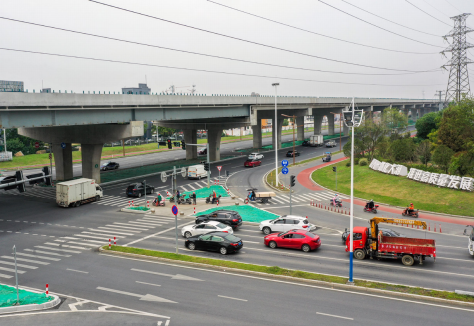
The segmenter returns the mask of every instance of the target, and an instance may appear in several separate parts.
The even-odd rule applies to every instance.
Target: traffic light
[[[183,140],[181,140],[181,146],[184,151],[186,148],[185,141]]]
[[[50,186],[52,185],[52,177],[45,177],[44,179],[45,185]],[[42,171],[44,174],[46,176],[50,174],[49,167],[46,166],[42,168]]]
[[[15,178],[16,176],[16,181],[23,181],[23,171],[19,170],[21,171],[16,171]],[[22,193],[26,191],[24,182],[20,184],[18,184],[17,187],[20,193]]]
[[[204,167],[205,171],[210,171],[210,163],[204,163]]]
[[[167,139],[168,149],[172,149],[172,144],[171,139],[168,139],[168,141]]]
[[[334,166],[332,169],[333,169],[333,172],[337,172],[337,167]]]
[[[296,177],[293,175],[291,175],[290,178],[290,186],[293,187],[295,186],[296,182]]]

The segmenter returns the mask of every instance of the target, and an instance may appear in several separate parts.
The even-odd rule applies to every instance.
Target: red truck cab
[[[369,228],[365,227],[353,227],[353,246],[354,258],[362,260],[367,257],[379,259],[381,258],[392,259],[401,259],[403,264],[410,267],[417,260],[421,265],[427,256],[436,259],[436,253],[435,240],[429,239],[423,239],[400,237],[388,237],[384,236],[380,233],[376,239],[371,239]],[[346,240],[346,252],[350,252],[350,235]]]

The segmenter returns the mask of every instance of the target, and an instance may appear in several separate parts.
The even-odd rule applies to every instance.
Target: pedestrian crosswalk
[[[18,274],[23,274],[61,261],[97,247],[108,244],[110,239],[112,243],[115,241],[119,244],[123,244],[125,238],[136,236],[143,232],[151,230],[153,232],[155,228],[174,222],[174,218],[157,216],[153,214],[145,214],[128,221],[116,222],[110,222],[106,225],[87,228],[82,231],[73,232],[69,235],[55,238],[28,248],[22,249],[18,248],[16,260],[17,260],[17,270]],[[0,279],[10,279],[15,277],[14,260],[13,255],[4,255],[0,257]]]
[[[8,190],[4,192],[4,194],[29,197],[34,197],[50,199],[56,200],[56,188],[48,187],[34,186],[36,187],[28,187],[26,188],[26,192],[22,193],[19,193],[17,189]]]
[[[291,202],[296,204],[303,203],[307,204],[313,201],[319,201],[323,202],[330,201],[334,197],[335,193],[328,191],[315,191],[315,192],[303,194],[291,194]],[[275,197],[272,197],[270,201],[266,204],[258,203],[253,202],[257,205],[265,205],[286,204],[290,204],[290,197],[289,193],[287,194],[279,194]],[[347,199],[347,197],[339,195],[340,199]]]

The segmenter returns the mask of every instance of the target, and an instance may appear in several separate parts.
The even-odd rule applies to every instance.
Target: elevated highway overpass
[[[143,121],[155,121],[158,125],[182,129],[187,143],[197,143],[197,130],[208,130],[208,137],[210,145],[210,157],[212,161],[220,159],[220,140],[223,129],[245,126],[252,126],[254,134],[254,148],[262,148],[261,127],[261,119],[274,119],[275,100],[273,96],[215,96],[167,95],[101,94],[50,93],[0,93],[0,128],[19,128],[20,134],[53,144],[57,179],[64,180],[72,178],[72,152],[71,143],[82,143],[83,176],[95,179],[100,182],[99,164],[103,143],[143,135]],[[281,131],[284,118],[281,114],[297,116],[298,140],[302,140],[304,136],[303,120],[305,116],[314,116],[314,134],[320,134],[323,116],[333,116],[330,112],[339,113],[344,108],[350,105],[352,98],[340,97],[302,97],[278,96],[277,101],[278,112],[276,124],[272,122],[272,130],[277,132],[278,143],[277,147],[281,147]],[[420,117],[427,112],[440,109],[439,101],[431,100],[387,98],[355,98],[356,105],[366,111],[380,111],[387,107],[396,107],[406,112],[411,111],[412,118]],[[186,149],[187,159],[197,158],[197,148],[189,145]],[[328,133],[334,135],[334,119],[328,119]],[[65,149],[61,147],[60,143],[66,143]]]

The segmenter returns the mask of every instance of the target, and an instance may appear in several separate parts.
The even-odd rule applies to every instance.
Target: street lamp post
[[[276,181],[275,185],[278,189],[279,182],[278,184],[278,150],[277,133],[278,135],[277,128],[278,128],[277,121],[277,86],[279,86],[279,83],[274,83],[271,85],[275,87],[275,114],[274,125],[273,132],[274,130],[274,135],[275,157],[275,181]]]
[[[363,114],[363,110],[359,110],[355,111],[355,106],[354,99],[353,97],[352,102],[351,110],[343,111],[345,125],[352,128],[351,133],[351,185],[350,208],[350,255],[349,274],[349,278],[348,283],[353,285],[353,208],[354,192],[353,188],[354,174],[354,128],[359,126],[362,121]]]

